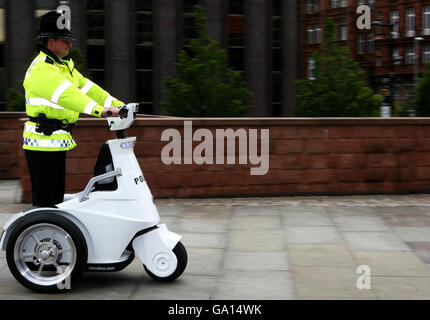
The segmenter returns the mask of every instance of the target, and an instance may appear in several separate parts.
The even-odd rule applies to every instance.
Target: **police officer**
[[[68,57],[70,48],[74,39],[70,31],[66,28],[61,29],[57,25],[57,21],[64,18],[58,11],[51,11],[43,16],[40,23],[40,32],[37,38],[43,41],[43,48],[30,65],[26,73],[23,85],[25,90],[26,100],[26,112],[30,119],[25,123],[23,134],[23,146],[31,178],[33,206],[53,207],[57,204],[63,202],[65,187],[65,170],[66,152],[76,146],[71,134],[72,128],[78,119],[80,113],[84,113],[95,117],[118,116],[118,107],[125,104],[113,97],[99,86],[83,76],[74,66],[73,60]]]

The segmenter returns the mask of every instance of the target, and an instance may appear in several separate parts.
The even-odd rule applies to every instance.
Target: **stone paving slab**
[[[225,271],[219,281],[214,299],[225,299],[262,300],[270,299],[273,300],[283,300],[294,299],[295,297],[293,282],[289,271]]]
[[[356,263],[352,254],[344,244],[311,244],[308,243],[304,244],[289,244],[287,249],[290,263],[291,266],[303,266],[326,267],[353,267]]]
[[[285,226],[284,230],[286,237],[286,244],[303,243],[313,243],[317,244],[324,243],[342,243],[343,241],[336,227],[332,226]]]
[[[428,268],[424,261],[421,260],[418,255],[413,252],[409,251],[400,252],[396,251],[357,251],[353,253],[357,265],[366,265],[370,267],[372,276],[381,276],[414,277],[430,277],[430,268]]]
[[[348,247],[352,251],[409,251],[410,249],[395,233],[391,232],[342,232],[343,236]]]
[[[430,278],[414,277],[382,277],[376,276],[372,278],[371,286],[372,284],[372,291],[374,291],[378,299],[389,300],[430,300]]]
[[[289,259],[286,251],[281,251],[255,252],[231,251],[227,251],[225,255],[224,262],[224,270],[249,271],[285,271],[289,270]]]
[[[299,299],[376,299],[373,290],[358,290],[356,284],[357,280],[356,267],[316,267],[292,266],[292,275],[294,280],[296,292],[296,297]]]

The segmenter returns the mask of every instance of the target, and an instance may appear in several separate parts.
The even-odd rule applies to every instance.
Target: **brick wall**
[[[21,175],[21,166],[19,162],[20,156],[19,157],[20,152],[23,152],[21,148],[22,136],[22,131],[20,128],[21,122],[18,120],[26,114],[19,112],[0,112],[0,179],[18,179]]]
[[[430,191],[430,119],[413,118],[290,118],[192,119],[193,132],[200,128],[208,128],[215,138],[216,129],[270,129],[269,147],[270,165],[267,175],[250,175],[250,168],[258,165],[246,164],[231,164],[198,164],[165,165],[161,160],[161,151],[168,142],[161,141],[161,133],[168,128],[177,128],[184,140],[184,118],[138,118],[128,132],[128,136],[137,136],[135,152],[149,186],[155,198],[183,197],[314,195],[378,194],[403,193],[425,193]],[[67,168],[67,192],[81,192],[91,177],[100,146],[105,141],[115,136],[107,130],[104,119],[86,119],[81,119],[73,135],[79,146],[68,153]],[[1,167],[11,166],[8,178],[21,177],[24,193],[24,201],[31,201],[31,189],[19,138],[19,147],[11,137],[22,129],[4,128],[5,120],[3,116],[0,146],[10,145],[10,152],[1,152],[9,156],[2,158]],[[23,126],[17,121],[8,121]],[[194,147],[201,142],[193,142]]]

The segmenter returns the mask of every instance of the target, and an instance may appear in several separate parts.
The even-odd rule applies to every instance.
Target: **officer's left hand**
[[[107,107],[106,109],[105,107],[102,113],[102,117],[118,117],[119,115],[119,109],[115,107]]]

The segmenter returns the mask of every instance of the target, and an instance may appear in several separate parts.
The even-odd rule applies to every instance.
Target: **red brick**
[[[329,143],[326,141],[320,140],[322,141],[316,140],[310,140],[306,141],[304,152],[307,153],[315,154],[328,153],[329,151]]]
[[[420,126],[416,126],[416,136],[420,138],[430,138],[430,127],[427,125],[418,125]]]
[[[368,169],[363,172],[363,178],[365,182],[370,183],[388,181],[392,181],[393,179],[395,169],[383,168],[379,168],[377,169]]]
[[[413,150],[417,147],[416,143],[416,139],[396,139],[392,141],[391,140],[391,144],[390,148],[393,153],[401,153],[408,152]]]
[[[335,171],[335,177],[336,181],[341,182],[359,182],[363,181],[363,175],[362,171],[358,170],[338,169],[336,170]]]
[[[416,168],[398,168],[394,171],[393,176],[393,181],[415,181],[416,179]]]
[[[316,169],[312,170],[303,170],[303,179],[306,184],[325,183],[332,181],[335,176],[334,172],[332,170],[324,169]]]
[[[417,180],[430,180],[430,167],[417,167],[416,170],[416,176]]]
[[[430,152],[420,152],[422,153],[417,153],[416,160],[414,163],[416,166],[423,167],[430,167]],[[411,164],[412,163],[409,163],[409,167]],[[408,154],[409,156],[411,155],[409,154]]]
[[[412,167],[417,166],[418,161],[420,158],[420,156],[425,154],[427,153],[404,152],[406,153],[398,153],[394,154],[395,162],[396,167]]]
[[[389,151],[391,147],[391,142],[390,140],[380,139],[367,139],[362,141],[363,150],[364,152],[369,154],[376,153],[382,153],[389,152]]]
[[[329,152],[332,153],[338,154],[353,153],[359,153],[363,152],[363,148],[362,145],[361,140],[353,139],[345,139],[341,140],[331,140],[328,145],[329,145]]]
[[[329,158],[327,154],[306,154],[301,156],[300,163],[298,164],[298,168],[303,169],[325,169],[329,167]]]
[[[272,140],[270,143],[270,154],[283,154],[287,155],[291,154],[302,153],[304,150],[304,141],[302,140]]]
[[[385,154],[372,154],[368,155],[367,161],[367,165],[372,168],[389,167],[395,167],[396,165],[396,160],[393,154],[383,153]]]
[[[151,188],[164,187],[168,188],[177,187],[181,187],[182,185],[182,178],[181,174],[170,174],[150,173],[146,173],[145,178],[150,189]]]
[[[338,126],[336,127],[332,127],[328,128],[328,138],[331,139],[341,139],[346,138],[350,139],[355,137],[354,127],[350,126]]]
[[[417,151],[430,151],[430,138],[419,138],[421,139],[417,139],[416,144]]]

